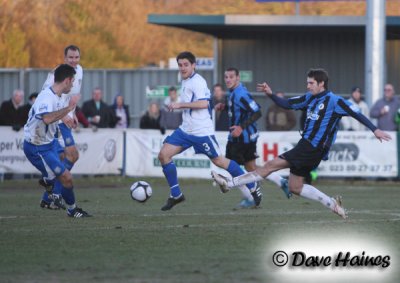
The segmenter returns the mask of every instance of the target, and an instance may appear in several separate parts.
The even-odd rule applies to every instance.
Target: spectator
[[[88,120],[82,111],[82,109],[81,108],[77,106],[75,109],[75,114],[78,120],[79,124],[83,126],[84,128],[88,128],[90,125],[89,121]]]
[[[215,131],[229,131],[229,120],[227,102],[227,98],[224,91],[222,86],[219,84],[215,84],[213,87],[212,103],[212,107],[213,107],[219,103],[223,103],[223,109],[221,110],[214,110]]]
[[[368,118],[369,118],[369,108],[367,104],[362,99],[362,92],[360,88],[358,87],[354,87],[351,91],[351,96],[348,100],[352,105],[357,106],[360,110],[361,113]],[[343,117],[341,120],[343,130],[352,131],[365,131],[369,129],[363,125],[358,121],[357,120],[352,118],[353,117]]]
[[[151,102],[148,107],[148,111],[141,117],[140,122],[140,128],[143,129],[156,129],[161,130],[160,121],[160,112],[159,105],[155,102]]]
[[[34,92],[30,94],[28,99],[28,103],[25,105],[28,107],[28,111],[29,111],[31,107],[34,103],[35,102],[37,97],[39,93],[38,92]]]
[[[12,126],[13,130],[18,131],[22,128],[27,121],[28,115],[29,110],[24,105],[24,91],[20,89],[15,89],[11,99],[3,102],[0,107],[0,126]]]
[[[268,109],[266,115],[266,129],[269,131],[288,131],[296,126],[296,117],[293,111],[286,109],[282,108],[275,104],[272,104]],[[276,92],[276,94],[279,97],[284,98],[284,92],[280,91]]]
[[[83,113],[87,118],[90,123],[98,128],[110,128],[114,127],[116,122],[116,118],[113,112],[110,108],[102,99],[103,92],[99,87],[95,87],[92,92],[92,99],[87,101],[83,103],[82,110]]]
[[[400,105],[399,99],[395,95],[395,91],[393,85],[387,83],[384,88],[384,97],[375,102],[370,112],[370,116],[377,119],[377,127],[384,131],[397,131],[397,126],[395,122],[395,116]]]
[[[121,94],[117,94],[114,100],[114,104],[112,106],[112,110],[117,119],[116,123],[115,128],[128,128],[130,124],[129,106],[124,103],[124,98]]]
[[[161,109],[160,114],[160,124],[161,128],[166,129],[173,129],[173,130],[178,128],[182,122],[182,110],[178,109],[174,109],[174,111],[169,111],[168,109],[168,105],[172,103],[176,103],[180,102],[180,101],[177,94],[177,89],[173,86],[169,88],[168,92],[168,96],[164,101],[164,107]]]

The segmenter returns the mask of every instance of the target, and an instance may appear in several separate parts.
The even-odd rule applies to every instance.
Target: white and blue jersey
[[[64,107],[68,106],[71,96],[75,95],[79,95],[81,91],[82,82],[83,78],[83,71],[82,66],[78,65],[75,69],[76,73],[74,79],[73,86],[68,94],[61,94],[64,102]],[[59,139],[60,145],[59,151],[62,152],[64,146],[71,146],[75,144],[74,138],[73,138],[71,129],[67,126],[60,120],[59,125],[60,132],[63,139]],[[54,83],[54,72],[50,72],[42,88],[43,89],[47,88]],[[69,117],[73,118],[75,109],[68,113]]]
[[[205,109],[183,109],[182,116],[183,120],[182,125],[166,138],[164,142],[170,144],[181,147],[185,150],[193,146],[195,153],[199,154],[201,153],[206,155],[212,159],[222,155],[214,134],[214,127],[211,115],[210,100],[211,94],[203,77],[196,73],[195,73],[187,79],[182,81],[181,102],[188,103],[207,99],[209,107]]]
[[[251,95],[244,86],[240,83],[235,89],[229,91],[228,105],[229,127],[236,125],[236,126],[240,125],[249,119],[255,113],[260,111],[260,106],[256,103]],[[234,138],[230,133],[227,139],[231,142],[238,142],[245,143],[256,142],[259,135],[256,122],[255,121],[242,130],[242,134],[238,137]]]
[[[43,122],[42,117],[45,114],[52,112],[57,111],[64,108],[64,100],[59,96],[50,88],[41,91],[38,96],[31,108],[28,116],[28,120],[24,127],[24,136],[25,140],[33,144],[38,145],[50,144],[53,140],[58,128],[57,126],[58,122],[55,122],[48,125]]]
[[[188,103],[197,101],[202,100],[207,100],[209,105],[207,109],[184,109],[182,115],[182,119],[183,121],[180,127],[185,133],[196,136],[205,136],[214,135],[214,128],[212,119],[210,103],[211,95],[210,91],[207,86],[205,79],[197,73],[193,73],[190,77],[182,81],[181,95],[180,98],[182,103]]]
[[[63,99],[55,93],[50,87],[40,92],[35,102],[32,106],[29,113],[28,120],[24,127],[24,152],[29,161],[41,172],[43,177],[48,183],[65,171],[65,167],[60,160],[57,151],[57,141],[55,140],[55,136],[58,130],[58,121],[46,125],[43,120],[43,115],[63,109]]]

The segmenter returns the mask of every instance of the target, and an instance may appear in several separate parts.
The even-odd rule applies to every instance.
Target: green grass
[[[392,248],[392,257],[398,264],[400,225],[400,189],[398,184],[387,182],[335,182],[321,181],[315,185],[329,195],[342,194],[346,207],[351,208],[350,219],[345,222],[319,204],[297,197],[287,200],[281,192],[269,183],[264,183],[264,200],[260,209],[232,210],[241,197],[236,190],[223,195],[206,180],[182,180],[181,184],[187,200],[167,213],[160,210],[168,195],[167,183],[162,179],[145,179],[153,186],[153,196],[147,203],[141,204],[133,201],[129,196],[129,186],[135,179],[115,177],[101,178],[82,178],[76,180],[75,191],[78,203],[83,208],[93,214],[94,218],[74,219],[67,218],[64,211],[41,210],[38,205],[41,192],[33,180],[6,181],[0,184],[0,282],[279,282],[288,282],[274,279],[273,274],[268,274],[265,259],[266,247],[273,250],[275,242],[284,237],[290,237],[299,242],[312,233],[324,236],[337,235],[344,243],[355,235],[371,236]],[[375,282],[400,282],[397,276]]]

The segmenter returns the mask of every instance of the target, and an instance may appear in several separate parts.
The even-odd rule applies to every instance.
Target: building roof
[[[254,15],[178,15],[156,14],[150,14],[148,17],[148,22],[154,24],[185,29],[215,36],[220,38],[233,37],[255,33],[261,33],[283,31],[341,31],[358,31],[364,34],[366,25],[366,16],[298,16]],[[387,36],[388,39],[400,39],[400,16],[386,16]]]

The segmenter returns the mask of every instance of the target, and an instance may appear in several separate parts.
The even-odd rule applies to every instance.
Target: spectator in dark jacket
[[[24,105],[24,91],[19,89],[14,90],[14,91],[11,99],[3,102],[0,107],[0,126],[12,126],[13,130],[19,131],[24,125],[27,121],[28,116],[29,108]]]
[[[158,105],[156,102],[152,102],[149,106],[147,112],[141,117],[140,122],[140,128],[143,129],[156,129],[161,130],[160,123],[160,110]]]
[[[103,91],[97,87],[92,90],[92,99],[84,102],[82,107],[82,111],[87,118],[90,123],[98,128],[114,128],[116,121],[116,117],[111,109],[102,99]]]
[[[124,97],[120,94],[119,94],[115,97],[114,102],[112,106],[112,110],[117,119],[116,123],[115,128],[128,128],[130,124],[130,120],[129,107],[124,102]]]

